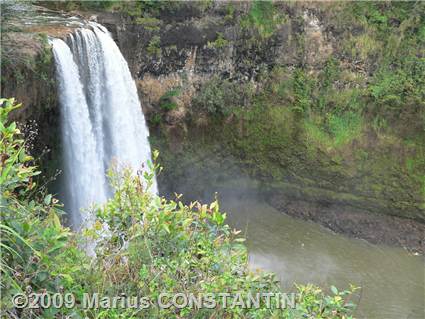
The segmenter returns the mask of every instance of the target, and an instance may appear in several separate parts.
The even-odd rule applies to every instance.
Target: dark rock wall
[[[136,23],[123,13],[99,13],[92,16],[111,31],[128,62],[133,74],[137,81],[143,106],[147,111],[157,108],[159,99],[166,91],[178,86],[183,88],[183,97],[179,104],[184,110],[190,106],[191,97],[204,82],[213,76],[240,82],[253,81],[260,85],[261,72],[267,72],[277,65],[286,66],[297,65],[303,62],[310,53],[306,52],[301,55],[297,39],[300,33],[304,33],[304,22],[299,19],[303,14],[302,7],[295,9],[282,3],[280,10],[282,17],[281,22],[276,24],[272,35],[261,36],[249,28],[241,29],[240,20],[248,11],[251,5],[247,2],[231,3],[234,11],[231,19],[226,14],[227,2],[216,2],[206,10],[201,11],[196,2],[190,2],[171,12],[161,11],[155,29]],[[326,54],[311,59],[312,65],[319,65],[327,58]],[[158,40],[156,53],[148,47],[154,38]],[[321,39],[318,44],[326,47],[325,40]],[[318,50],[317,46],[311,50]],[[219,44],[220,39],[225,41]],[[292,15],[297,19],[292,19]]]

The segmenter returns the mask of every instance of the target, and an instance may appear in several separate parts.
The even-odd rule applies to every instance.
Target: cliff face
[[[252,3],[210,2],[206,3],[190,2],[164,5],[155,10],[148,8],[136,13],[126,8],[110,12],[104,10],[81,13],[89,19],[95,19],[110,30],[127,60],[137,84],[143,109],[149,120],[152,144],[161,151],[165,173],[160,176],[160,185],[165,193],[180,192],[198,194],[209,191],[202,177],[211,176],[208,182],[216,186],[229,173],[246,174],[262,184],[262,194],[275,206],[296,215],[310,215],[309,219],[332,210],[332,220],[342,218],[341,211],[373,215],[377,213],[411,218],[420,221],[425,221],[423,119],[424,100],[418,84],[423,73],[420,50],[423,5],[413,4],[373,4],[256,2]],[[52,89],[29,76],[24,78],[25,85],[7,84],[1,93],[17,97],[27,105],[22,118],[57,118],[56,100]],[[11,69],[6,72],[6,78],[15,76],[15,71]],[[43,131],[49,135],[49,121]]]
[[[198,157],[200,167],[207,165],[205,156],[216,157],[218,162],[230,157],[251,176],[267,183],[267,197],[284,210],[293,200],[319,204],[319,211],[331,207],[374,213],[385,213],[425,221],[423,183],[424,164],[420,159],[423,153],[423,99],[404,100],[404,106],[384,108],[393,102],[373,99],[376,90],[385,90],[383,82],[392,80],[378,78],[385,64],[394,63],[411,41],[407,32],[417,32],[416,26],[422,23],[415,18],[408,19],[405,14],[415,9],[386,6],[365,8],[341,4],[287,3],[267,4],[217,2],[206,8],[194,3],[163,9],[152,18],[134,19],[122,14],[98,14],[97,19],[111,30],[129,62],[138,86],[142,103],[154,133],[153,142],[161,149],[168,172],[162,178],[168,192],[179,190],[189,192],[199,190],[199,184],[190,190],[181,185],[189,183],[186,165]],[[219,144],[219,155],[204,144]],[[393,34],[383,35],[382,22]],[[387,56],[385,50],[392,50],[393,60]],[[203,175],[208,175],[208,168],[202,168]]]
[[[249,19],[249,13],[252,8],[250,3],[213,2],[208,8],[195,2],[169,8],[164,8],[152,18],[132,19],[121,13],[95,13],[91,16],[107,27],[113,34],[129,64],[138,85],[143,106],[147,112],[160,110],[161,97],[169,91],[179,87],[181,94],[176,98],[179,109],[168,114],[166,119],[169,124],[180,122],[189,110],[193,97],[203,84],[214,77],[240,83],[253,83],[256,89],[263,84],[264,76],[276,66],[289,67],[307,63],[312,69],[320,69],[333,51],[332,44],[315,16],[314,11],[300,6],[294,6],[284,3],[258,10],[271,10],[267,26],[257,25]],[[333,45],[337,43],[334,38]]]

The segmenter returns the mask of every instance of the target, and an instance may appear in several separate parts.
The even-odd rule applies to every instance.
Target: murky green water
[[[388,319],[393,318],[425,318],[424,307],[424,278],[425,264],[422,256],[414,256],[402,249],[373,245],[361,240],[350,239],[327,230],[316,224],[295,219],[279,212],[269,206],[251,198],[231,199],[222,199],[222,209],[228,213],[228,224],[245,232],[250,259],[251,268],[260,268],[275,272],[280,280],[284,289],[291,289],[294,283],[313,283],[325,288],[334,285],[340,289],[347,288],[350,283],[363,287],[355,301],[359,305],[354,316],[358,318]]]

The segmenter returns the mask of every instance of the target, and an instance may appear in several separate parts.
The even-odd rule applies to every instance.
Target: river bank
[[[278,210],[293,217],[317,223],[335,232],[351,237],[365,240],[373,244],[401,247],[413,253],[424,254],[424,244],[425,224],[414,220],[381,214],[372,214],[352,209],[329,205],[329,206],[306,202],[298,201],[288,201],[281,197],[273,196],[269,199],[269,203]]]

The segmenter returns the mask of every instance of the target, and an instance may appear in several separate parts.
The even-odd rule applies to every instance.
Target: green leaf
[[[52,197],[51,193],[50,195],[49,193],[44,199],[44,204],[46,205],[50,205]]]
[[[163,229],[168,233],[170,233],[170,229],[168,225],[164,223],[162,226]]]
[[[9,125],[8,130],[11,132],[15,131],[16,127],[16,122],[13,122]]]
[[[37,277],[36,277],[38,281],[42,282],[46,280],[47,279],[49,275],[48,272],[44,271],[40,271],[42,272],[38,273]]]

